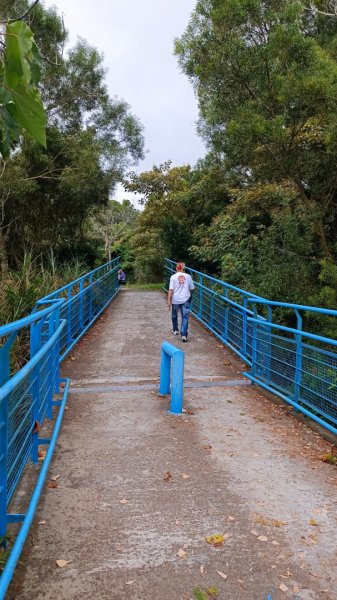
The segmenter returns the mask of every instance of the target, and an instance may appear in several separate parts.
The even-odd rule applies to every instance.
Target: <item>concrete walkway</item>
[[[124,289],[88,335],[80,342],[64,365],[63,375],[72,377],[71,393],[50,473],[34,523],[7,597],[14,600],[192,600],[217,598],[221,600],[337,599],[336,550],[337,467],[321,462],[322,455],[330,450],[331,445],[298,420],[287,406],[271,401],[242,377],[243,364],[196,322],[191,321],[189,343],[184,345],[170,334],[170,320],[164,297],[160,292],[144,292]],[[170,400],[157,396],[161,342],[167,339],[185,350],[185,415],[173,416],[166,413]],[[213,534],[221,534],[224,539],[218,548],[205,540]],[[57,566],[56,560],[69,561],[64,567]]]

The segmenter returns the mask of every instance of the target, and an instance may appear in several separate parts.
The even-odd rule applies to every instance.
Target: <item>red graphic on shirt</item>
[[[181,275],[178,277],[178,281],[180,285],[183,285],[185,281],[185,276],[183,275]]]

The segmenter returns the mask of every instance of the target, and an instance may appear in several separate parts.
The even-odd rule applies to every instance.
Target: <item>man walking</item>
[[[184,273],[184,263],[178,262],[176,266],[176,272],[170,279],[167,302],[169,310],[172,305],[172,324],[173,328],[172,332],[175,336],[179,334],[178,323],[178,313],[180,309],[182,319],[180,332],[182,342],[187,342],[188,330],[189,310],[192,297],[192,293],[195,288],[192,278],[189,274]]]

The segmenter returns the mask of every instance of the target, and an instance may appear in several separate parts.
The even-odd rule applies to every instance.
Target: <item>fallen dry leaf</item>
[[[208,544],[209,544],[215,547],[219,547],[223,546],[225,539],[229,538],[229,534],[214,534],[205,538]]]
[[[172,477],[172,473],[169,471],[168,471],[164,474],[163,479],[165,481],[169,481]]]
[[[49,481],[47,484],[47,487],[50,489],[57,489],[59,487],[57,482],[53,481]]]
[[[263,536],[258,536],[257,538],[259,541],[266,542],[268,541],[268,538],[267,537],[262,535]]]
[[[227,519],[229,521],[235,521],[235,518],[231,516],[228,516]]]
[[[318,522],[314,519],[310,519],[309,521],[309,525],[314,526],[318,526]]]
[[[43,520],[37,523],[39,525],[43,525],[47,523],[45,522],[47,521]]]
[[[56,475],[51,477],[51,481],[58,481],[56,480],[60,479],[60,475]]]
[[[130,580],[132,581],[128,581],[127,580],[126,585],[132,585],[134,582],[134,580]]]
[[[38,459],[40,460],[44,460],[44,459],[46,455],[46,451],[44,450],[39,450],[38,453]]]
[[[177,556],[182,559],[185,559],[187,556],[187,554],[181,547],[177,553]]]
[[[292,574],[289,570],[288,568],[285,574],[283,574],[279,575],[283,578],[288,579],[292,576]]]
[[[127,504],[128,503],[128,499],[125,498],[118,501],[122,504]]]
[[[281,527],[287,524],[287,522],[284,522],[280,520],[273,520],[272,523],[273,526],[277,527]]]
[[[219,576],[225,580],[226,580],[228,576],[224,573],[221,571],[216,571],[216,572]]]
[[[281,583],[279,587],[280,590],[284,592],[287,592],[288,591],[288,587],[283,583]]]
[[[66,560],[60,559],[55,561],[58,567],[62,568],[66,566],[70,563],[74,561],[72,560]]]
[[[182,476],[183,480],[184,478],[185,480],[190,478],[192,476],[185,474],[183,474]]]
[[[207,450],[208,451],[212,449],[212,446],[209,444],[205,445],[203,445],[203,449]]]
[[[40,422],[36,420],[34,426],[33,433],[39,432],[41,428],[41,426]]]

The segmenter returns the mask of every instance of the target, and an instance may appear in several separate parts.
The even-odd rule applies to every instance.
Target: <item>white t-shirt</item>
[[[189,299],[191,294],[190,291],[195,289],[191,276],[186,273],[178,272],[170,277],[169,289],[173,291],[172,304],[183,304]]]

